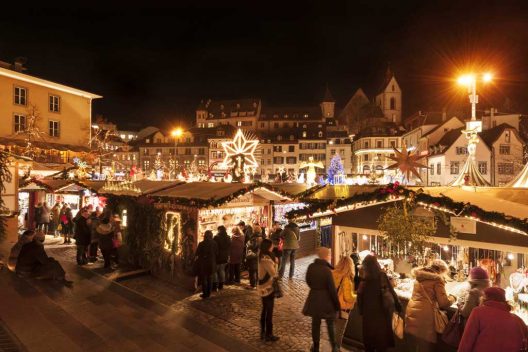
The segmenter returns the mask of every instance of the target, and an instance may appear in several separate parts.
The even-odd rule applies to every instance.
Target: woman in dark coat
[[[254,231],[250,239],[247,243],[246,248],[246,266],[248,270],[248,274],[250,283],[250,289],[256,289],[257,285],[258,277],[258,254],[260,245],[262,241],[261,233]]]
[[[203,293],[199,296],[204,299],[208,298],[211,294],[213,274],[216,272],[216,259],[218,255],[218,247],[216,243],[213,239],[213,235],[212,231],[208,230],[204,234],[204,240],[198,244],[195,256],[198,262],[199,274],[201,280]]]
[[[401,305],[395,292],[386,275],[381,269],[376,257],[372,255],[368,255],[363,261],[362,266],[363,277],[358,290],[357,304],[363,321],[363,342],[366,352],[374,351],[378,352],[382,352],[395,345],[392,327],[392,318],[394,310],[401,314]],[[386,309],[384,306],[384,300],[388,300],[393,307]]]
[[[312,317],[312,335],[313,345],[310,351],[319,352],[320,336],[320,330],[321,320],[325,319],[327,324],[329,339],[332,346],[332,351],[338,351],[340,347],[336,344],[334,324],[340,310],[340,305],[329,262],[330,250],[322,246],[318,250],[318,259],[308,266],[306,277],[306,283],[311,288],[303,309],[303,314]]]
[[[245,247],[245,240],[244,236],[238,227],[234,227],[232,230],[232,235],[230,248],[229,267],[229,283],[240,283],[240,276],[241,264]]]

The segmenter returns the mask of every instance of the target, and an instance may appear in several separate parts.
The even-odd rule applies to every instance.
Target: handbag
[[[443,334],[448,323],[448,319],[446,313],[440,310],[440,309],[437,302],[433,302],[426,291],[422,284],[420,282],[419,286],[420,285],[425,296],[430,303],[432,307],[433,311],[435,331],[440,334]]]
[[[401,316],[396,313],[393,313],[392,322],[392,328],[395,335],[397,337],[400,339],[404,339],[404,322]]]
[[[461,340],[463,333],[465,325],[465,321],[464,317],[460,314],[460,310],[457,310],[448,323],[442,335],[442,340],[447,344],[453,347],[457,348]]]
[[[272,284],[273,292],[275,298],[279,298],[283,297],[283,293],[279,283],[278,278],[273,278]]]

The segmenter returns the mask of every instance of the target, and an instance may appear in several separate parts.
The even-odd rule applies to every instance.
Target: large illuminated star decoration
[[[245,171],[258,168],[258,164],[255,158],[255,152],[258,146],[258,140],[249,140],[245,137],[243,132],[239,129],[232,141],[222,142],[222,146],[225,153],[225,157],[222,163],[227,167],[232,168],[236,178],[243,178]]]
[[[385,169],[399,169],[408,182],[410,179],[411,174],[417,177],[421,182],[422,180],[419,173],[417,169],[420,168],[427,168],[427,166],[420,163],[418,161],[427,155],[421,155],[415,152],[413,153],[409,151],[404,143],[401,151],[400,151],[394,147],[393,148],[395,152],[395,157],[389,156],[387,157],[397,162],[389,166]]]

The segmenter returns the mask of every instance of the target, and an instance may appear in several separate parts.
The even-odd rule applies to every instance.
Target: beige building
[[[482,176],[493,186],[502,186],[509,182],[522,170],[523,150],[524,144],[516,129],[506,124],[502,124],[493,128],[485,130],[479,134],[479,142],[476,150],[475,161]],[[467,151],[467,140],[462,132],[464,128],[458,128],[445,133],[437,144],[430,146],[428,161],[429,169],[428,186],[443,186],[448,185],[458,177],[468,156]]]
[[[0,125],[0,144],[6,145],[15,153],[24,154],[28,135],[31,134],[32,144],[35,148],[34,157],[36,161],[61,163],[69,161],[80,153],[89,151],[91,132],[92,100],[101,98],[101,96],[64,85],[42,79],[17,71],[6,68],[0,66],[0,115],[2,123]]]
[[[384,170],[395,162],[387,157],[396,155],[393,148],[401,149],[401,132],[397,126],[391,123],[386,122],[381,126],[373,127],[362,131],[354,140],[352,144],[353,156],[353,173],[359,175],[367,175],[375,173],[381,177],[385,174],[396,175],[393,170],[389,171]]]

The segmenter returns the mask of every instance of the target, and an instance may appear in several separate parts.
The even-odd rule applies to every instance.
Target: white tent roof
[[[428,187],[422,188],[425,192],[434,196],[446,196],[458,202],[468,202],[481,208],[487,211],[494,211],[522,219],[528,217],[528,189],[524,189],[500,187],[479,187],[463,186],[461,187]]]
[[[520,173],[511,181],[507,184],[507,187],[520,188],[528,188],[528,163],[524,165],[524,166]]]

